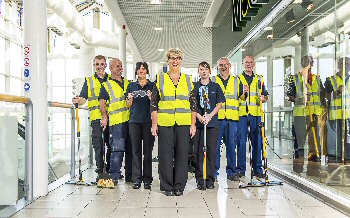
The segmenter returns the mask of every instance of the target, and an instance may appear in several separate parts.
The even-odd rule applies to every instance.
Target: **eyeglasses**
[[[181,57],[169,57],[169,59],[174,61],[176,60],[180,61],[178,60],[182,60],[182,58]]]
[[[147,92],[143,90],[139,90],[137,91],[133,91],[132,93],[134,98],[140,97],[144,97],[147,96]]]
[[[104,63],[95,63],[94,66],[103,66],[101,67],[108,65]]]
[[[218,66],[220,67],[229,66],[229,64],[227,63],[223,64],[219,64]]]

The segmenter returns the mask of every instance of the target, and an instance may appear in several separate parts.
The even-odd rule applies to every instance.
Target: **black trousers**
[[[103,157],[104,153],[103,142],[106,144],[107,150],[106,160],[107,164],[106,168],[108,173],[110,160],[111,148],[110,150],[109,139],[109,134],[108,125],[105,130],[104,132],[102,128],[100,125],[100,120],[93,120],[95,121],[91,121],[92,135],[91,134],[92,140],[92,145],[94,149],[95,153],[95,160],[97,169],[94,171],[99,174],[102,173],[103,169]],[[102,139],[102,135],[103,133],[103,137]]]
[[[189,131],[191,126],[176,126],[166,127],[158,126],[158,144],[159,166],[160,188],[161,191],[181,190],[182,191],[184,190],[187,182],[188,153],[190,138]]]
[[[141,183],[142,181],[145,183],[152,183],[153,179],[152,174],[152,152],[154,144],[154,137],[152,136],[151,129],[152,124],[150,122],[146,123],[129,123],[129,134],[132,146],[132,179],[134,183]],[[143,158],[143,164],[141,163]]]
[[[132,179],[132,145],[130,140],[129,131],[129,127],[127,124],[127,139],[126,143],[125,158],[125,163],[124,167],[125,173],[125,180],[127,181],[131,181]]]
[[[216,146],[218,138],[218,128],[207,128],[206,137],[206,146],[207,150],[206,154],[207,158],[207,165],[206,163],[207,174],[206,183],[208,184],[212,184],[215,182],[214,171],[215,173],[216,153]],[[196,158],[195,176],[198,184],[203,184],[203,165],[204,155],[203,151],[204,143],[204,129],[202,128],[197,128],[196,133],[194,140],[194,147]]]

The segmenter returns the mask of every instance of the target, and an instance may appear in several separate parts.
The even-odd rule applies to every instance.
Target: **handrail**
[[[25,144],[25,188],[26,195],[25,197],[27,201],[32,201],[33,199],[33,105],[30,99],[30,98],[19,96],[10,95],[1,93],[0,96],[0,101],[7,102],[16,103],[20,103],[25,104],[26,112],[25,118],[24,120],[26,121],[25,126],[25,137],[26,135]]]
[[[4,94],[0,93],[0,101],[6,102],[17,103],[28,104],[30,100],[29,98],[21,96],[19,96]]]
[[[48,106],[53,107],[63,108],[67,108],[69,109],[73,107],[73,104],[66,103],[56,102],[48,101]],[[88,108],[87,107],[79,106],[79,109],[88,110]]]

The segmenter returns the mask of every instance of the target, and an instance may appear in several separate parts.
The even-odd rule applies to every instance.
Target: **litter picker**
[[[78,165],[79,176],[78,181],[70,181],[66,182],[66,184],[83,185],[90,186],[95,184],[94,182],[88,183],[84,182],[83,176],[82,175],[81,164],[80,147],[80,120],[78,111],[79,111],[77,102],[75,105],[74,103],[75,111],[75,117],[77,124],[77,129],[78,147],[78,154],[79,160]]]
[[[206,186],[207,172],[207,144],[206,140],[207,132],[207,123],[205,123],[204,126],[204,132],[203,155],[203,190],[206,190]],[[205,118],[207,114],[207,110],[208,98],[207,93],[204,93],[203,97],[204,109],[204,116]]]

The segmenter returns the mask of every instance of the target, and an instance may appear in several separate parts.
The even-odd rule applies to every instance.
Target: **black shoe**
[[[179,190],[175,190],[174,194],[176,195],[174,196],[179,196],[183,195],[183,191]]]
[[[118,180],[116,179],[112,179],[112,180],[114,184],[115,187],[118,183]]]
[[[174,196],[174,192],[172,190],[170,191],[166,191],[163,193],[167,196]]]
[[[204,190],[204,186],[201,184],[197,184],[197,188],[200,190]]]
[[[140,189],[141,185],[141,184],[137,182],[133,184],[133,189]]]
[[[144,183],[144,189],[151,189],[151,183]]]
[[[258,178],[264,178],[267,176],[263,173],[258,173],[253,175],[256,176]]]
[[[237,173],[237,176],[240,178],[244,177],[246,175],[243,173]]]
[[[231,176],[227,176],[227,179],[231,181],[239,181],[239,177],[236,175],[229,175]]]
[[[124,177],[125,176],[121,175],[120,174],[119,179],[123,179]]]
[[[207,183],[207,189],[214,189],[215,187],[213,183],[209,183],[208,185]]]

